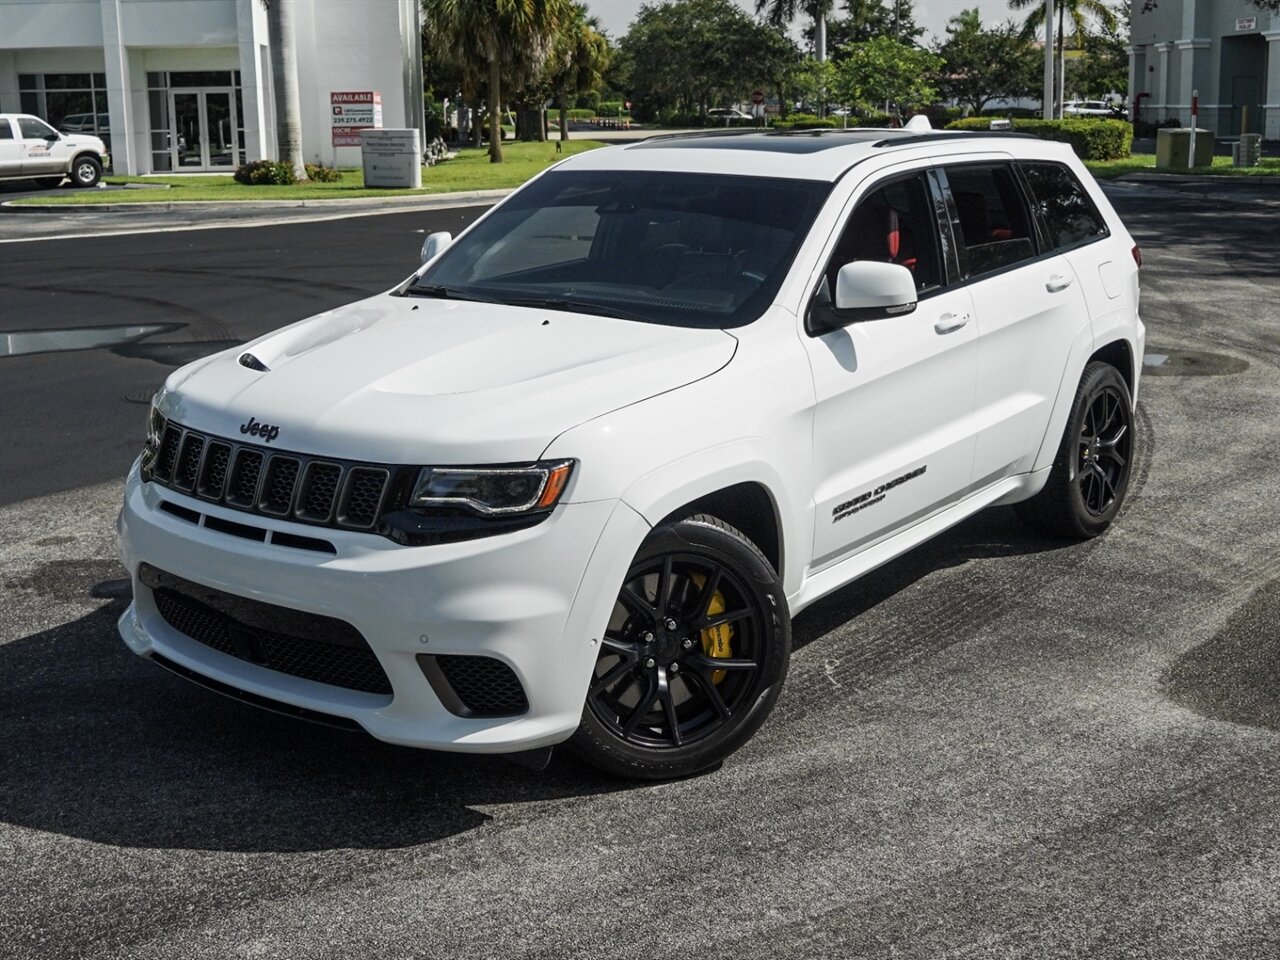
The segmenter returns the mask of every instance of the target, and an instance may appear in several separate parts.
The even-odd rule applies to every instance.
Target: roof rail
[[[1002,131],[978,130],[943,130],[916,134],[908,133],[898,136],[889,137],[872,145],[876,148],[922,143],[926,142],[960,138],[990,139],[988,138],[1003,139],[1015,138],[1020,139],[1040,139],[1033,134]]]

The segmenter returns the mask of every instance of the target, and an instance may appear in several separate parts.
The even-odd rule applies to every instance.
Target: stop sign
[[[752,93],[751,98],[751,103],[758,105],[764,103],[764,96],[763,92],[757,90]]]

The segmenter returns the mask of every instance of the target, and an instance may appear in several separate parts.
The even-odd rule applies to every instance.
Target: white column
[[[1174,46],[1172,42],[1155,43],[1154,47],[1159,55],[1159,61],[1157,73],[1157,88],[1153,93],[1152,100],[1157,101],[1150,105],[1159,112],[1152,118],[1158,122],[1162,118],[1169,99],[1169,55]]]
[[[121,30],[120,0],[101,0],[100,10],[102,21],[103,50],[111,131],[111,155],[114,173],[134,175],[150,172],[150,158],[145,149],[145,140],[149,135],[149,131],[134,129],[140,124],[145,128],[147,119],[135,116],[128,51],[125,45]]]
[[[1130,45],[1125,48],[1128,58],[1128,88],[1127,100],[1129,107],[1129,116],[1131,120],[1136,119],[1135,112],[1135,106],[1138,102],[1139,84],[1140,78],[1138,74],[1137,60],[1138,48]]]
[[[1205,93],[1209,90],[1207,71],[1207,55],[1196,54],[1198,50],[1208,50],[1212,44],[1211,39],[1201,38],[1177,40],[1175,44],[1180,53],[1179,62],[1179,91],[1177,99],[1179,118],[1186,125],[1190,125],[1190,108],[1192,91],[1198,89]],[[1215,130],[1217,125],[1205,122],[1202,126]],[[1200,123],[1206,119],[1201,111]]]
[[[1280,29],[1263,32],[1263,36],[1268,42],[1267,76],[1265,82],[1265,122],[1263,128],[1265,139],[1280,139]],[[1273,26],[1277,25],[1276,20],[1280,18],[1273,18]]]
[[[239,119],[245,130],[245,149],[241,163],[267,157],[269,141],[265,124],[268,111],[264,109],[265,100],[270,94],[269,84],[262,74],[263,62],[259,47],[266,44],[266,35],[259,28],[264,22],[259,13],[261,6],[260,0],[237,0],[236,13],[239,68],[241,76],[241,96],[243,116]]]

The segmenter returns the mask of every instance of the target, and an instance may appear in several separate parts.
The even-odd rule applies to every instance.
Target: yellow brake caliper
[[[733,629],[728,623],[702,630],[700,635],[703,649],[707,656],[719,659],[727,659],[733,656],[731,643],[733,636]],[[710,600],[706,613],[710,618],[726,612],[726,604],[722,592],[717,590]],[[728,671],[718,670],[712,672],[712,682],[719,685]],[[691,578],[700,591],[706,578],[698,574],[691,574]]]

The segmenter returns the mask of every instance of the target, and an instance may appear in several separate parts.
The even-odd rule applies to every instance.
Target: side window
[[[942,278],[935,214],[922,173],[892,181],[874,190],[860,201],[850,217],[828,264],[826,272],[827,296],[835,290],[836,276],[843,265],[858,260],[875,260],[903,265],[913,272],[918,292],[924,293],[941,286]]]
[[[1011,166],[1002,165],[945,167],[959,222],[958,249],[962,276],[967,279],[1004,269],[1035,257],[1036,251],[1029,217]]]
[[[1059,250],[1076,246],[1109,235],[1106,223],[1083,187],[1068,168],[1059,163],[1023,163],[1021,167],[1031,189],[1034,205],[1046,226],[1050,243]]]
[[[55,132],[52,127],[37,119],[28,117],[19,117],[17,121],[23,138],[34,139],[43,139]]]
[[[9,119],[0,119],[0,140],[10,140],[14,139]]]

